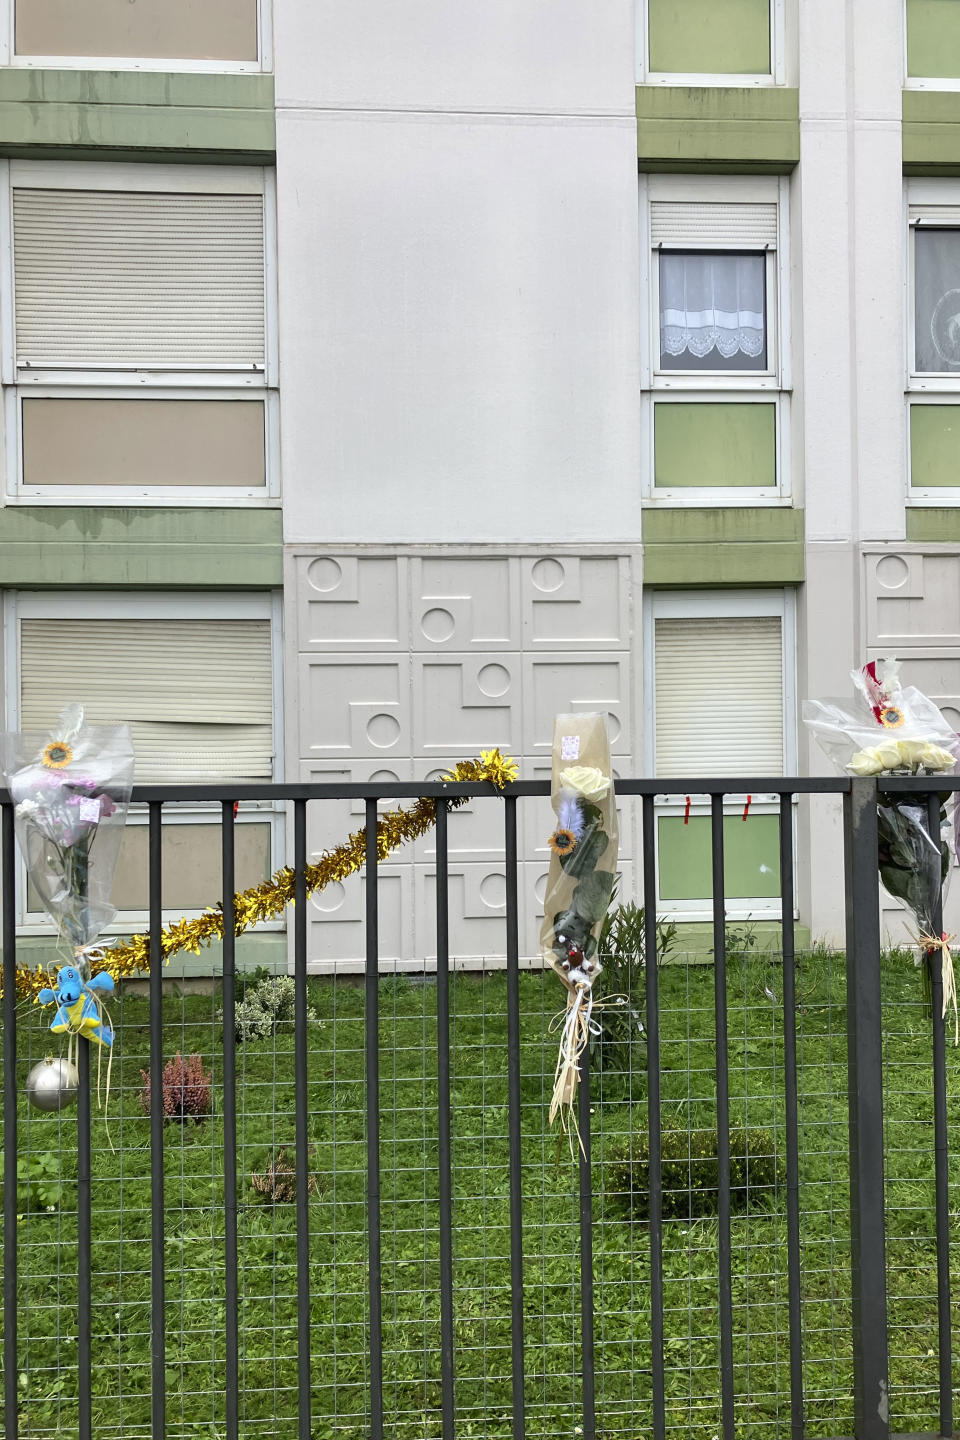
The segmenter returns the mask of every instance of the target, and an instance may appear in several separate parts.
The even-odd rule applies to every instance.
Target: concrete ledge
[[[681,508],[663,509],[648,507],[643,511],[643,579],[645,584],[692,587],[722,584],[753,585],[800,584],[804,578],[804,511],[791,508],[735,507],[718,509]]]
[[[903,170],[905,174],[932,175],[960,175],[960,92],[905,90],[902,95],[902,130]]]
[[[153,509],[8,506],[0,510],[0,572],[9,587],[63,587],[87,585],[99,587],[273,587],[282,585],[282,523],[280,509]]]
[[[636,99],[639,169],[645,170],[788,173],[798,164],[800,147],[798,90],[777,86],[735,87],[642,86],[636,87]]]
[[[0,155],[19,158],[146,159],[272,163],[276,155],[273,76],[263,75],[28,69],[0,68]]]

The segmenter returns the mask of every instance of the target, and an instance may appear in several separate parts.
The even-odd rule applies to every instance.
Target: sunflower
[[[886,728],[900,728],[904,723],[904,716],[902,710],[895,706],[887,705],[882,708],[880,714],[880,723]]]
[[[561,857],[570,853],[575,849],[577,842],[576,836],[569,830],[559,826],[549,838],[549,845],[553,852]]]
[[[46,745],[40,757],[44,766],[54,769],[61,769],[67,766],[73,758],[73,753],[71,747],[63,741],[51,741]]]

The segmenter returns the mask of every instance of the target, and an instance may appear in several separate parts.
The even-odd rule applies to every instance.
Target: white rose
[[[935,771],[947,771],[953,769],[956,762],[954,756],[944,748],[932,742],[927,742],[923,747],[923,751],[920,762],[925,768]]]
[[[562,770],[559,775],[559,783],[561,787],[569,789],[575,792],[588,802],[595,803],[605,798],[610,790],[611,781],[598,767],[575,766]]]
[[[857,776],[865,777],[881,773],[884,767],[876,749],[868,748],[856,753],[845,767]]]

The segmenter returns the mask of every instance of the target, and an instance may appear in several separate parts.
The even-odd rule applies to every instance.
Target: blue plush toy
[[[63,966],[57,974],[55,987],[41,989],[38,996],[39,1003],[45,1005],[56,1002],[57,1008],[50,1028],[53,1033],[78,1034],[108,1047],[113,1043],[113,1029],[102,1020],[101,1008],[95,993],[113,994],[114,980],[107,972],[99,972],[85,982],[76,966]]]

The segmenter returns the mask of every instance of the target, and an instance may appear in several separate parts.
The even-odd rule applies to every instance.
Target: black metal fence
[[[151,967],[149,985],[149,1425],[97,1418],[94,1381],[104,1341],[93,1319],[99,1278],[91,1164],[92,1103],[89,1046],[80,1041],[74,1246],[57,1243],[56,1271],[76,1284],[40,1322],[75,1329],[76,1353],[62,1362],[77,1386],[67,1424],[83,1440],[107,1434],[165,1436],[404,1437],[527,1436],[570,1433],[530,1397],[549,1376],[529,1376],[530,1329],[547,1334],[546,1310],[554,1302],[567,1314],[571,1333],[562,1410],[585,1440],[619,1434],[661,1440],[679,1427],[670,1387],[676,1286],[686,1282],[690,1429],[697,1429],[696,1388],[717,1384],[711,1400],[723,1440],[751,1432],[749,1379],[768,1370],[737,1357],[750,1312],[748,1236],[746,1290],[735,1259],[728,952],[724,894],[724,796],[763,793],[779,795],[782,922],[777,958],[779,1033],[771,1040],[783,1177],[776,1180],[774,1251],[784,1239],[785,1319],[775,1326],[773,1367],[787,1377],[762,1429],[769,1435],[837,1435],[831,1416],[850,1414],[857,1440],[884,1440],[891,1434],[888,1276],[885,1193],[884,1040],[875,779],[621,780],[617,795],[641,805],[643,895],[656,895],[655,799],[694,791],[710,797],[713,894],[712,1001],[710,1110],[715,1122],[716,1186],[707,1247],[715,1274],[664,1277],[664,1060],[666,1045],[685,1044],[688,1101],[693,1094],[689,979],[685,1037],[661,1034],[663,971],[645,964],[643,1163],[643,1264],[640,1284],[629,1267],[614,1286],[593,1249],[610,1199],[598,1179],[594,1115],[604,1082],[585,1058],[578,1100],[579,1154],[559,1150],[553,1167],[572,1166],[570,1275],[577,1301],[554,1295],[541,1265],[541,1314],[531,1315],[529,1267],[555,1241],[530,1238],[531,1146],[539,1147],[536,1176],[548,1174],[542,1125],[534,1125],[522,1030],[517,812],[523,798],[547,795],[547,783],[517,782],[501,795],[488,785],[440,784],[139,787],[133,797],[149,810]],[[255,1423],[244,1417],[251,1371],[245,1357],[241,1174],[243,1080],[238,1075],[236,946],[225,936],[220,981],[222,1172],[217,1197],[222,1275],[210,1328],[219,1399],[209,1429],[169,1416],[170,1352],[186,1338],[171,1333],[168,1285],[170,1138],[163,1106],[165,1022],[176,1005],[166,993],[160,955],[162,806],[187,799],[221,804],[223,895],[234,893],[235,800],[271,800],[291,805],[297,902],[292,913],[295,1004],[291,1053],[294,1135],[292,1257],[295,1405]],[[392,1060],[393,1113],[384,1100],[384,982],[378,937],[378,885],[365,885],[366,961],[363,985],[363,1350],[346,1380],[330,1328],[318,1329],[317,1287],[337,1318],[337,1256],[317,1262],[313,1178],[327,1165],[311,1132],[311,1059],[305,880],[308,802],[350,798],[366,805],[367,875],[377,876],[377,802],[416,798],[436,800],[436,991],[431,1016],[437,1107],[423,1123],[423,1228],[429,1210],[436,1243],[423,1267],[424,1336],[422,1355],[424,1412],[398,1419],[397,1382],[385,1383],[385,1332],[394,1376],[403,1320],[384,1314],[384,1295],[396,1291],[398,1219],[390,1235],[394,1281],[384,1289],[384,1154],[398,1143],[380,1132],[397,1111],[398,1067]],[[454,1053],[447,839],[448,801],[469,796],[503,806],[505,882],[505,1084],[493,1103],[504,1101],[505,1147],[494,1163],[504,1179],[507,1372],[498,1388],[486,1337],[475,1345],[490,1373],[465,1381],[460,1355],[472,1343],[462,1313],[466,1291],[457,1281],[457,1229],[465,1222],[455,1157],[461,1106]],[[794,798],[809,793],[835,795],[843,803],[846,876],[845,996],[823,1003],[829,1022],[844,1013],[848,1144],[831,1132],[829,1263],[843,1266],[844,1290],[805,1312],[805,1290],[821,1261],[805,1260],[801,1173],[805,1097],[798,1048],[797,959],[794,941]],[[18,1117],[27,1058],[17,1041],[31,1020],[16,1003],[16,919],[13,809],[2,796],[4,1035],[3,1434],[13,1440],[58,1432],[30,1418],[23,1391],[37,1330],[21,1271]],[[937,1433],[954,1435],[950,1231],[958,1216],[951,1207],[947,1067],[939,969],[931,965],[930,1071],[916,1093],[917,1115],[933,1106],[933,1235],[936,1293],[911,1292],[908,1329],[918,1357],[936,1353]],[[826,1330],[851,1406],[817,1407],[825,1350],[809,1337]],[[717,1355],[704,1362],[693,1353],[695,1286],[708,1284]],[[960,788],[960,780],[885,780],[884,790],[928,791],[930,825],[939,830],[939,790]],[[366,1389],[359,1420],[337,1410],[337,1386]],[[645,914],[645,956],[657,955],[657,917],[651,904]],[[619,1342],[618,1374],[632,1366],[614,1401],[606,1377]],[[833,1203],[834,1191],[850,1199],[846,1223]],[[544,1236],[561,1236],[564,1228],[543,1217]],[[318,1389],[318,1374],[332,1365],[333,1379]],[[489,1284],[485,1242],[481,1283]],[[329,1202],[336,1232],[338,1197]]]

